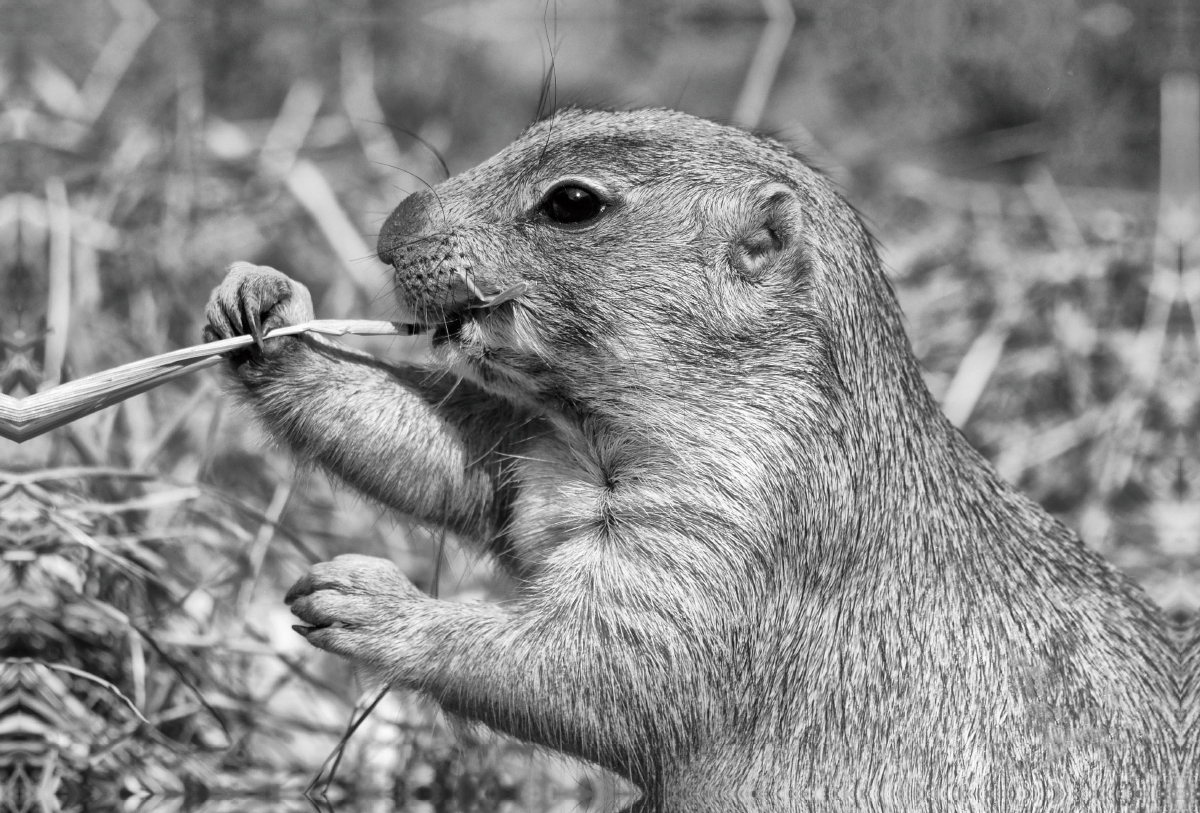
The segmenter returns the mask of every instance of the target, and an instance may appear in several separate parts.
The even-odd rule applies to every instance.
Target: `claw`
[[[251,304],[244,299],[240,303],[242,310],[242,317],[244,325],[254,340],[256,346],[260,353],[264,350],[264,344],[262,336],[261,314],[259,313],[257,305]]]
[[[263,327],[258,310],[257,302],[247,301],[248,297],[238,301],[238,306],[241,310],[241,319],[242,329],[249,333],[254,340],[254,344],[261,354],[263,350]]]

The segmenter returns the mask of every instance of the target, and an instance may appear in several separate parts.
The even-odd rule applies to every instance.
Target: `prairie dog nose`
[[[415,308],[418,312],[447,315],[458,312],[476,303],[480,297],[472,276],[476,265],[460,229],[445,219],[432,192],[424,191],[408,196],[387,218],[379,238],[379,257],[395,268],[395,281],[402,303]]]
[[[378,238],[378,255],[384,262],[395,267],[397,259],[404,259],[404,246],[415,239],[419,239],[422,232],[428,229],[431,222],[430,207],[437,205],[432,193],[428,191],[421,191],[409,195],[393,210],[386,220]]]

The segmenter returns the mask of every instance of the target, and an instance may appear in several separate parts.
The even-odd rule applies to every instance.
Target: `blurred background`
[[[930,387],[977,448],[1179,618],[1200,607],[1199,347],[1194,319],[1200,310],[1200,108],[1195,0],[477,0],[462,2],[355,0],[0,0],[0,435],[17,402],[61,383],[199,342],[206,296],[236,259],[275,266],[309,285],[320,317],[388,318],[392,306],[388,276],[372,252],[382,219],[407,193],[474,165],[509,143],[540,113],[565,106],[666,106],[760,130],[793,143],[834,177],[876,231]],[[374,698],[337,659],[312,650],[292,631],[282,592],[313,563],[350,550],[394,558],[418,584],[449,600],[503,600],[511,588],[455,543],[389,514],[290,462],[223,393],[220,373],[210,370],[180,379],[22,443],[0,439],[0,810],[310,809],[303,791],[343,808],[464,811],[607,810],[619,806],[628,790],[599,772],[448,721],[420,698],[388,694],[347,741],[348,727]],[[373,339],[357,345],[394,360],[421,356],[420,340]]]

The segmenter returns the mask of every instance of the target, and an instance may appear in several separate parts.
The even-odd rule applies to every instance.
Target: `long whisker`
[[[419,175],[409,170],[379,161],[371,162],[409,175],[414,178],[426,187],[433,195],[438,204],[441,211],[443,223],[448,223],[448,219],[446,214],[444,205],[434,186]]]

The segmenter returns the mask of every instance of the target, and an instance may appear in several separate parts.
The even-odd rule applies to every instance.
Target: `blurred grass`
[[[0,327],[3,392],[13,395],[198,341],[206,295],[234,259],[276,265],[312,288],[320,316],[387,317],[390,293],[371,235],[404,193],[444,176],[433,147],[456,172],[500,149],[531,119],[554,46],[554,102],[665,106],[752,123],[764,98],[762,125],[796,140],[837,178],[877,231],[931,388],[971,439],[1001,470],[1178,614],[1200,607],[1200,504],[1195,497],[1199,403],[1192,238],[1175,236],[1180,268],[1163,259],[1154,150],[1159,80],[1166,68],[1188,69],[1189,49],[1157,50],[1170,4],[1096,5],[1082,13],[1065,3],[796,4],[798,27],[782,51],[751,2],[657,3],[648,15],[621,1],[545,14],[541,3],[407,4],[399,16],[369,3],[345,3],[324,14],[301,2],[201,3],[119,1],[22,7],[8,31],[0,129],[17,160],[0,163]],[[452,601],[502,599],[509,589],[485,562],[472,561],[453,543],[396,519],[293,464],[222,398],[218,377],[207,374],[168,385],[23,445],[0,443],[0,809],[130,809],[148,799],[292,807],[341,738],[361,693],[341,661],[314,652],[293,632],[281,594],[311,563],[350,550],[392,557],[421,585]],[[390,694],[349,742],[328,796],[348,804],[446,810],[609,809],[617,792],[598,774],[474,730],[455,728],[419,699]],[[375,339],[361,345],[393,359],[419,355],[419,342]]]

